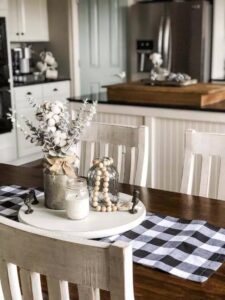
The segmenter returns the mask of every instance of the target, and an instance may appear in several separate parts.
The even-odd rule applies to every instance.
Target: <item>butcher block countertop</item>
[[[221,102],[221,101],[225,100],[225,85],[217,84],[211,84],[199,83],[194,85],[179,87],[170,87],[154,86],[146,85],[141,82],[132,82],[130,83],[125,83],[106,86],[107,90],[107,95],[108,99],[112,102],[120,102],[122,101],[130,104],[134,103],[147,104],[158,104],[162,106],[164,105],[175,106],[195,107],[198,108]]]

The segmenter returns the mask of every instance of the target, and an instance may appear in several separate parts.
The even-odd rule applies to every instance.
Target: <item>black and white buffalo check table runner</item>
[[[225,229],[215,227],[204,221],[198,220],[185,220],[167,216],[163,216],[159,214],[148,213],[145,220],[137,227],[120,235],[102,239],[102,241],[112,242],[118,240],[122,240],[131,243],[133,250],[133,261],[137,263],[164,271],[179,277],[199,282],[204,282],[221,266],[225,259]],[[0,215],[15,219],[17,218],[17,213],[23,202],[23,199],[28,190],[22,187],[13,185],[11,186],[0,187]],[[43,192],[36,190],[37,197],[43,195]]]

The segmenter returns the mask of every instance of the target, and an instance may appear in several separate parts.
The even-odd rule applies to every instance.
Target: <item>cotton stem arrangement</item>
[[[16,124],[16,127],[20,129],[25,135],[26,139],[38,146],[41,146],[44,154],[53,157],[64,157],[74,155],[76,149],[75,145],[79,142],[81,134],[85,128],[92,120],[96,112],[96,108],[97,102],[95,101],[89,104],[87,99],[83,101],[81,107],[77,113],[75,119],[71,121],[67,106],[58,101],[52,102],[45,102],[40,105],[36,105],[34,100],[32,97],[28,97],[28,101],[35,110],[35,116],[36,120],[35,124],[23,116],[21,116],[25,123],[27,130],[23,127],[21,125],[17,117],[15,112],[8,115],[12,122]]]

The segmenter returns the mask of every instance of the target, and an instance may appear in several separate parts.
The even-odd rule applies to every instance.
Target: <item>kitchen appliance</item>
[[[20,60],[22,56],[22,52],[21,48],[13,48],[15,49],[11,49],[12,57],[12,63],[13,71],[13,75],[17,75],[20,74]]]
[[[4,17],[0,17],[0,133],[3,133],[8,132],[12,130],[12,125],[11,121],[7,118],[7,113],[10,111],[11,107],[11,97],[9,81],[9,76],[8,55],[7,41],[6,30],[6,21]]]
[[[164,62],[163,67],[173,72],[187,73],[193,78],[197,79],[201,82],[207,82],[210,80],[211,58],[211,42],[212,20],[212,5],[211,1],[203,0],[191,0],[189,1],[179,0],[173,1],[140,1],[130,7],[129,12],[129,25],[130,35],[129,40],[130,80],[139,80],[143,78],[147,78],[151,69],[151,64],[149,61],[149,54],[153,52],[157,52],[161,54]]]
[[[22,56],[20,60],[20,70],[21,74],[29,74],[31,72],[30,67],[30,61],[32,56],[31,53],[31,46],[26,46],[21,48],[22,50]]]
[[[31,46],[26,46],[19,48],[20,47],[12,49],[12,55],[13,71],[13,75],[23,75],[30,74],[31,72],[30,63],[32,55],[31,50]]]
[[[9,76],[8,57],[7,46],[6,27],[6,22],[4,17],[0,17],[0,86],[9,86]]]

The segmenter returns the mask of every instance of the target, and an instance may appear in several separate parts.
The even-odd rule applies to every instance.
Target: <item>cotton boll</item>
[[[64,147],[67,143],[67,141],[63,139],[61,139],[59,146],[62,147]]]
[[[56,121],[52,118],[48,120],[48,124],[50,127],[54,126],[56,122],[54,122]]]
[[[57,115],[61,113],[61,108],[59,106],[53,105],[51,110],[52,110],[53,113]]]
[[[60,145],[60,143],[61,141],[59,137],[55,137],[54,140],[54,144],[56,145]]]
[[[48,127],[47,131],[48,129],[48,133],[49,132],[55,133],[56,131],[56,127],[54,126],[50,126],[52,127]]]
[[[60,119],[59,115],[56,115],[56,113],[53,117],[56,123],[58,123]]]
[[[45,109],[49,109],[50,107],[50,103],[46,101],[46,102],[43,103],[43,106]]]
[[[61,135],[61,139],[67,139],[67,134],[64,132],[62,132]]]
[[[64,105],[63,103],[59,101],[55,101],[55,102],[57,105],[62,107],[63,109]]]
[[[63,103],[59,101],[56,101],[53,103],[57,106],[61,108],[61,110],[64,110],[64,104]]]
[[[46,118],[47,120],[52,118],[53,116],[53,112],[50,112],[46,114]]]
[[[61,138],[62,132],[63,131],[58,130],[55,132],[55,136],[57,136],[57,137]]]

